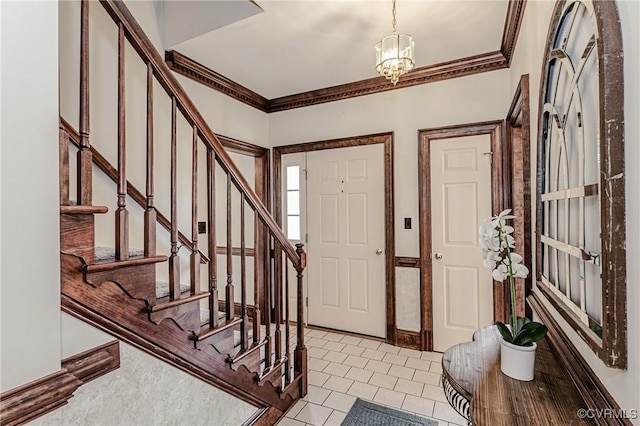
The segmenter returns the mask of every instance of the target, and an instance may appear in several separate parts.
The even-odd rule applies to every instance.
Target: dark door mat
[[[342,423],[342,426],[432,426],[438,426],[438,422],[419,416],[377,404],[362,400],[358,398]]]

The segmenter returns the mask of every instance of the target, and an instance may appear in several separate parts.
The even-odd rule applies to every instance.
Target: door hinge
[[[308,307],[308,297],[306,297],[305,300],[305,306]]]

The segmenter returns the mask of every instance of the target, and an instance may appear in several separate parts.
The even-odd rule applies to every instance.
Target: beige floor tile
[[[345,344],[341,342],[335,342],[331,341],[333,342],[327,342],[322,348],[327,349],[333,351],[340,352],[345,346]]]
[[[347,344],[341,351],[341,352],[346,353],[352,355],[360,356],[364,351],[366,348],[361,347]]]
[[[358,382],[354,382],[350,388],[347,393],[356,397],[362,398],[363,399],[372,400],[376,393],[379,389],[379,387],[370,384]]]
[[[419,359],[414,359],[412,358],[407,360],[405,366],[412,368],[426,371],[430,371],[430,369],[432,362],[427,360]]]
[[[459,414],[447,403],[436,401],[434,407],[432,416],[438,419],[442,419],[451,423],[462,424],[466,424],[466,419]]]
[[[315,371],[313,370],[309,370],[308,373],[308,381],[310,385],[318,386],[322,386],[331,376],[327,374],[320,372]]]
[[[368,349],[372,349],[377,350],[378,348],[381,344],[381,342],[373,340],[367,339],[362,339],[362,342],[357,346],[363,347]]]
[[[314,404],[308,403],[300,412],[294,419],[316,426],[322,426],[329,417],[333,410],[329,408]]]
[[[362,357],[376,360],[381,361],[384,357],[385,353],[372,349],[367,349],[362,353]]]
[[[414,382],[410,380],[402,379],[398,379],[394,390],[408,394],[416,396],[421,396],[424,384],[418,382]]]
[[[422,352],[421,354],[421,358],[427,360],[431,361],[440,362],[442,361],[442,355],[444,354],[437,352]]]
[[[369,381],[369,385],[370,384],[388,389],[393,389],[398,379],[397,377],[389,376],[385,374],[379,373],[374,373]]]
[[[398,354],[401,348],[400,348],[396,346],[390,345],[386,343],[382,343],[378,349],[380,351],[394,354]]]
[[[303,421],[295,420],[295,419],[287,417],[283,417],[277,424],[279,426],[304,426],[307,424]]]
[[[351,367],[347,365],[332,362],[322,371],[325,373],[330,374],[334,376],[344,377],[350,369]]]
[[[439,362],[431,362],[431,364],[429,370],[431,372],[437,373],[440,374],[442,373],[442,364]]]
[[[309,385],[307,394],[304,398],[305,401],[316,404],[322,405],[325,400],[329,395],[332,391],[313,385]],[[291,416],[294,417],[296,416]]]
[[[448,403],[443,388],[441,387],[425,384],[423,389],[422,396],[423,398],[427,398],[432,400],[441,402]]]
[[[336,410],[335,409],[325,423],[324,426],[341,426],[341,425],[344,420],[346,416],[346,413]]]
[[[405,399],[403,403],[402,408],[408,411],[414,412],[417,414],[427,416],[431,416],[433,412],[435,402],[431,400],[423,398],[418,397],[413,395],[406,395]]]
[[[387,374],[390,368],[392,367],[391,364],[371,359],[364,368],[365,369],[384,374]]]
[[[306,336],[320,338],[325,338],[325,337],[327,334],[328,333],[320,330],[311,330],[310,332],[305,334]]]
[[[330,361],[309,357],[308,360],[308,366],[309,370],[322,371],[330,362]]]
[[[354,381],[335,376],[331,376],[323,385],[324,388],[339,392],[346,393],[349,388],[350,388]]]
[[[406,356],[410,358],[420,358],[422,353],[421,351],[405,348],[401,348],[399,354],[400,355]]]
[[[299,399],[291,408],[286,414],[286,417],[289,417],[294,418],[307,403],[307,402],[302,399]]]
[[[330,341],[339,342],[344,336],[345,335],[329,332],[323,337],[323,338],[328,341]]]
[[[393,407],[401,408],[405,398],[405,394],[400,392],[383,388],[380,388],[374,397],[373,401],[376,402]]]
[[[329,352],[327,350],[315,347],[311,347],[313,348],[308,348],[308,356],[311,357],[321,359]]]
[[[349,344],[358,346],[362,341],[364,339],[351,336],[345,336],[341,341],[341,343]]]
[[[387,374],[401,378],[409,380],[411,380],[414,374],[415,370],[411,368],[396,365],[392,365]]]
[[[412,379],[414,381],[415,381],[435,386],[439,386],[440,382],[440,374],[421,370],[416,370]]]
[[[363,369],[355,367],[352,367],[347,373],[344,377],[353,380],[366,383],[368,382],[373,374],[373,371]]]
[[[364,368],[369,361],[369,359],[353,355],[349,355],[344,361],[343,363],[350,366],[360,368]]]
[[[305,341],[305,345],[309,348],[313,347],[322,348],[325,344],[329,343],[326,340],[317,338],[310,338]]]
[[[404,366],[408,359],[406,356],[399,355],[388,353],[386,353],[382,361],[397,365]]]
[[[326,355],[322,358],[325,360],[338,363],[343,363],[348,356],[348,355],[343,353],[331,351],[328,351]]]
[[[323,405],[327,407],[347,413],[351,408],[356,400],[356,396],[348,395],[344,393],[334,391],[328,397]]]

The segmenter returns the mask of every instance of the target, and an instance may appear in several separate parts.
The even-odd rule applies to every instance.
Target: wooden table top
[[[569,376],[552,353],[545,338],[539,342],[536,352],[535,376],[533,381],[529,382],[518,381],[503,374],[500,370],[500,335],[495,326],[489,326],[476,331],[473,342],[457,345],[447,350],[443,356],[443,373],[456,390],[471,401],[471,417],[473,424],[482,426],[541,425],[571,425],[594,424],[588,420],[579,418],[577,414],[578,410],[586,407]]]

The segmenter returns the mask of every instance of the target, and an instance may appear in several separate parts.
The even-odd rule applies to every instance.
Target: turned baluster
[[[171,252],[169,260],[169,284],[170,300],[174,300],[180,298],[180,278],[178,250],[177,207],[177,120],[176,116],[177,108],[177,101],[175,97],[172,97],[171,118],[171,127],[170,160],[171,164],[170,169],[170,205],[171,215],[170,238]]]
[[[275,347],[275,359],[278,360],[282,358],[282,334],[281,330],[282,314],[282,248],[278,242],[274,237],[274,269],[273,273],[274,277],[273,291],[274,317],[275,329],[274,333]]]
[[[118,110],[117,119],[117,125],[118,131],[117,140],[118,144],[117,151],[117,169],[118,174],[117,193],[117,209],[115,213],[116,232],[115,239],[116,242],[115,253],[117,260],[127,260],[129,257],[129,240],[128,223],[129,215],[126,206],[127,185],[126,174],[126,121],[125,106],[126,102],[125,93],[125,41],[124,28],[121,22],[118,27],[118,91],[117,106]]]
[[[288,263],[288,259],[285,255],[284,269],[285,289],[285,299],[284,303],[285,311],[285,352],[286,360],[285,367],[286,371],[285,380],[285,386],[291,382],[291,366],[290,343],[290,325],[289,294],[289,282]]]
[[[144,215],[144,255],[147,257],[156,255],[156,231],[157,213],[154,204],[154,155],[153,122],[153,69],[150,61],[147,65],[147,114],[146,141],[147,154],[146,169],[146,207]]]
[[[198,187],[197,183],[198,175],[198,169],[197,165],[198,161],[198,131],[195,125],[193,127],[192,154],[192,195],[191,216],[192,238],[192,250],[190,258],[190,284],[191,294],[196,294],[200,288],[200,255],[198,247],[198,205],[197,201],[198,193]]]
[[[271,299],[271,287],[272,283],[271,278],[271,269],[270,265],[271,261],[271,235],[270,231],[267,231],[264,243],[265,244],[264,255],[265,264],[264,265],[265,269],[264,302],[264,308],[265,342],[265,368],[269,368],[272,364],[272,355],[271,326],[271,310],[272,306]]]
[[[262,260],[260,255],[263,246],[262,243],[263,233],[264,227],[261,222],[257,211],[254,216],[254,296],[253,327],[253,343],[259,343],[261,339],[261,332],[260,328],[262,320],[261,313],[260,301],[262,278],[261,270]]]
[[[248,326],[247,303],[246,272],[246,252],[245,229],[245,194],[241,192],[240,209],[240,231],[241,245],[240,249],[241,263],[241,317],[242,321],[241,326],[241,350],[246,350],[248,341]]]
[[[219,300],[217,284],[217,268],[216,225],[215,220],[216,216],[215,199],[215,166],[216,164],[214,151],[208,147],[207,154],[207,197],[208,219],[208,253],[210,258],[208,272],[209,270],[209,290],[210,294],[209,301],[209,323],[210,327],[218,327]]]
[[[80,90],[79,123],[80,146],[77,156],[77,201],[78,205],[92,205],[92,155],[89,141],[90,123],[89,104],[90,106],[89,93],[89,2],[86,0],[81,1],[81,22],[80,45]]]
[[[227,172],[227,225],[226,229],[227,233],[226,249],[227,261],[227,284],[225,288],[226,304],[226,320],[230,320],[234,318],[234,292],[232,272],[232,266],[233,262],[232,253],[232,198],[231,194],[232,186],[230,173]]]

